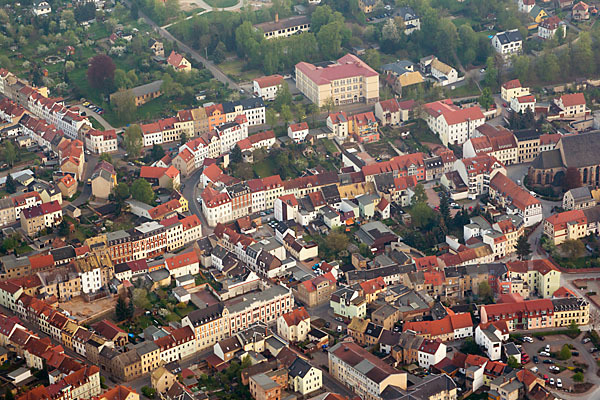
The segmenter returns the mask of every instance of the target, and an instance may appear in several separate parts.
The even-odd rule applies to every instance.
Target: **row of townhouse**
[[[273,208],[277,198],[287,194],[292,194],[297,197],[303,197],[311,193],[317,192],[320,188],[325,186],[339,184],[338,177],[336,173],[324,173],[315,175],[306,176],[293,179],[284,182],[278,175],[235,184],[224,188],[220,191],[212,187],[205,188],[202,194],[202,209],[209,226],[214,226],[218,223],[223,223],[243,217],[251,213]]]
[[[216,130],[219,126],[236,121],[242,121],[241,115],[245,117],[246,127],[265,124],[265,107],[262,99],[253,97],[236,101],[210,105],[193,109],[179,111],[176,116],[163,119],[153,123],[142,125],[143,141],[144,147],[165,143],[179,141],[183,133],[188,137],[202,136],[210,140],[210,133]],[[226,143],[229,138],[225,138]]]
[[[209,132],[203,133],[199,136],[189,141],[180,147],[178,155],[175,157],[174,164],[184,170],[186,175],[201,167],[207,158],[217,158],[227,153],[240,142],[248,138],[248,119],[243,115],[239,115],[232,121],[222,123]],[[180,156],[182,160],[177,160]],[[191,168],[193,160],[193,168]]]
[[[55,126],[59,130],[63,131],[66,136],[72,139],[76,139],[80,137],[80,130],[85,127],[93,128],[88,118],[80,115],[78,110],[65,107],[63,99],[53,99],[48,97],[48,89],[44,87],[37,88],[31,86],[26,82],[21,80],[9,71],[2,69],[0,72],[0,93],[27,110],[38,118],[44,119],[47,123]]]
[[[3,98],[0,102],[0,118],[3,122],[3,124],[17,124],[24,115],[25,115],[26,111],[23,107],[18,104],[7,98]]]
[[[516,245],[519,237],[523,235],[525,226],[520,218],[511,218],[507,216],[500,217],[497,221],[492,224],[488,222],[485,218],[478,216],[471,218],[470,223],[463,227],[464,236],[463,237],[468,246],[473,246],[482,242],[490,246],[496,259],[501,258],[512,253],[516,252]]]
[[[508,302],[489,305],[482,305],[479,310],[482,323],[501,321],[505,321],[510,331],[515,330],[544,329],[558,327],[567,327],[574,323],[579,326],[586,325],[589,323],[589,304],[585,299],[577,297],[572,297],[552,299],[523,300],[518,296],[509,298]]]
[[[244,295],[239,302],[228,304],[219,303],[206,308],[193,311],[182,319],[182,325],[193,329],[196,337],[198,352],[213,346],[218,342],[246,329],[259,322],[270,326],[276,324],[277,320],[281,315],[291,312],[294,306],[294,301],[291,290],[279,285],[275,285],[261,291]]]
[[[543,218],[542,211],[542,205],[540,200],[534,197],[526,190],[507,177],[505,173],[496,173],[489,182],[489,197],[491,201],[506,209],[508,214],[518,215],[523,221],[525,227],[529,227],[541,222]]]
[[[83,137],[86,149],[95,154],[112,153],[118,151],[118,144],[116,132],[114,129],[102,131],[95,129],[84,129],[81,136]]]
[[[517,163],[518,161],[518,146],[515,137],[511,131],[502,127],[495,127],[487,123],[476,128],[472,136],[463,145],[463,157],[470,158],[479,155],[486,154],[493,156],[501,163],[506,166]]]
[[[494,156],[484,154],[469,158],[465,158],[455,161],[454,166],[454,170],[458,175],[462,181],[463,185],[467,187],[466,198],[474,199],[489,192],[490,181],[496,174],[501,173],[506,175],[506,169],[504,165],[497,160]],[[452,186],[446,179],[448,175],[444,175],[442,182],[446,187]]]
[[[175,216],[159,222],[155,221],[147,222],[129,230],[121,230],[101,235],[95,238],[105,249],[115,263],[119,263],[155,257],[167,251],[182,247],[187,244],[198,240],[202,235],[202,229],[200,221],[196,215],[192,215],[182,218]]]
[[[592,234],[599,232],[600,224],[600,206],[595,206],[590,208],[566,211],[552,215],[544,220],[544,233],[556,246],[567,240],[575,240],[580,239]]]

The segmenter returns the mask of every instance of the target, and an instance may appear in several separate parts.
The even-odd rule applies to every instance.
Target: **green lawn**
[[[102,131],[104,131],[104,128],[101,123],[97,121],[94,117],[90,116],[87,118],[91,121],[93,128]]]
[[[253,165],[253,169],[255,173],[258,177],[262,178],[274,175],[274,160],[271,158],[267,158],[262,161]]]
[[[260,71],[256,70],[244,70],[244,61],[236,58],[235,60],[227,61],[223,63],[219,64],[219,68],[227,75],[231,77],[235,80],[242,81],[250,81],[255,78],[263,75]]]
[[[338,152],[338,150],[336,146],[330,139],[326,138],[322,139],[321,138],[322,143],[328,152],[332,154]]]
[[[206,0],[206,3],[215,8],[224,8],[233,6],[237,4],[239,2],[236,0]]]
[[[449,90],[445,91],[448,97],[456,98],[461,97],[474,96],[478,96],[482,93],[474,82],[468,82],[461,86],[460,86],[453,90]]]
[[[15,249],[15,251],[17,254],[17,256],[31,252],[33,249],[29,246],[27,244],[23,244],[23,245]]]

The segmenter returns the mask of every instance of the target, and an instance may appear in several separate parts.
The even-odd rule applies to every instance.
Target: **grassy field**
[[[256,70],[243,70],[244,62],[243,60],[235,59],[236,60],[227,61],[223,63],[219,64],[219,68],[227,75],[233,79],[239,81],[250,81],[255,78],[263,75],[260,71]]]
[[[262,161],[253,165],[253,169],[256,175],[261,178],[270,176],[274,175],[274,160],[271,158],[267,158]]]
[[[205,0],[206,3],[215,8],[224,8],[233,6],[237,4],[239,2],[236,0]]]
[[[95,117],[89,116],[88,115],[88,119],[91,121],[93,128],[102,131],[104,131],[103,125],[94,118]]]
[[[329,139],[327,138],[325,138],[320,140],[328,152],[332,154],[338,152],[338,150],[334,143]]]

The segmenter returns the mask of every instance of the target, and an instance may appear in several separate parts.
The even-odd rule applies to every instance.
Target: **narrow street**
[[[213,63],[202,56],[196,51],[182,42],[165,29],[159,26],[140,10],[138,15],[142,18],[162,37],[176,44],[181,50],[190,54],[194,60],[200,63],[211,72],[215,79],[220,81],[227,86],[235,90],[240,90],[240,86],[228,77]],[[122,0],[127,7],[131,7],[131,2],[128,0]]]

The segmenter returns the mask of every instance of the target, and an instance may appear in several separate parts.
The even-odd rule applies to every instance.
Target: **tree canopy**
[[[147,204],[151,204],[154,200],[155,194],[149,182],[142,178],[137,178],[133,183],[130,190],[131,194],[134,199],[142,202]]]

